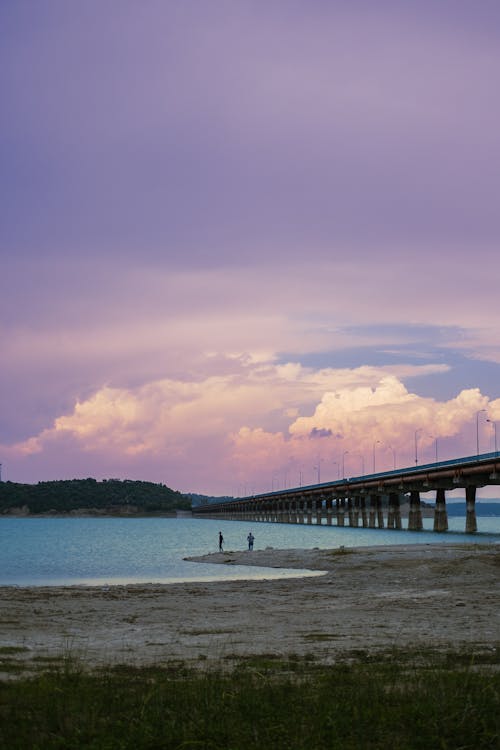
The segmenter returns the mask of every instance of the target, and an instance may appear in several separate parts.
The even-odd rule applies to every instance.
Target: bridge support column
[[[375,528],[377,524],[379,528],[384,528],[384,522],[382,506],[381,499],[380,495],[376,494],[370,496],[370,520],[369,524],[370,528]]]
[[[383,512],[382,499],[379,495],[377,505],[377,511],[378,527],[380,528],[384,528],[384,521]]]
[[[327,525],[332,525],[332,499],[333,498],[329,497],[326,500],[326,521]]]
[[[323,496],[321,496],[316,502],[316,524],[318,525],[322,525],[323,503]]]
[[[375,528],[376,524],[376,505],[377,495],[371,495],[370,498],[369,524],[369,528]]]
[[[368,526],[368,519],[366,507],[366,499],[364,495],[360,495],[360,504],[362,523],[363,528],[367,528]]]
[[[304,497],[302,497],[299,502],[298,507],[299,512],[298,517],[298,523],[303,524],[306,522],[305,518],[306,514],[306,501]]]
[[[354,526],[354,498],[350,496],[347,499],[348,521],[349,528]]]
[[[448,530],[448,522],[446,506],[445,491],[444,489],[438,489],[436,492],[436,499],[433,530],[436,532],[444,532]]]
[[[423,525],[421,508],[420,493],[417,491],[412,491],[410,494],[409,517],[408,524],[408,530],[419,531],[423,529]]]
[[[401,529],[400,499],[398,493],[390,493],[388,503],[388,514],[387,527],[390,529]]]
[[[477,530],[477,522],[475,509],[476,491],[476,486],[466,486],[466,524],[465,529],[466,533],[475,533]]]
[[[359,526],[360,508],[361,502],[361,498],[358,494],[354,499],[354,526],[357,527]]]
[[[342,499],[337,498],[336,502],[337,508],[337,526],[345,526],[345,498],[340,498]]]

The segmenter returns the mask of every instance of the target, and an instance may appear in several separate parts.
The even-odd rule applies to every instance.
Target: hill
[[[88,515],[126,515],[163,514],[172,513],[178,510],[191,510],[190,498],[162,484],[140,481],[111,479],[99,481],[92,478],[40,482],[34,485],[9,482],[0,482],[0,514],[23,515],[57,514]]]

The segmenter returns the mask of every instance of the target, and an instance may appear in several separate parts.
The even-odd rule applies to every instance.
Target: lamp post
[[[418,464],[418,433],[422,432],[423,428],[419,428],[414,432],[414,436],[415,456],[415,466],[419,465]]]
[[[430,435],[429,436],[430,438],[435,440],[435,463],[438,463],[438,439],[436,436]]]
[[[381,443],[381,441],[380,440],[376,440],[373,444],[372,448],[373,458],[373,473],[375,473],[375,467],[376,463],[375,456],[375,449],[376,445]]]
[[[497,422],[488,418],[487,417],[486,421],[492,424],[494,429],[494,435],[495,455],[498,451],[497,450]],[[0,470],[1,468],[1,463],[0,465]]]
[[[340,479],[340,464],[336,461],[332,461],[332,464],[337,466],[337,479]]]
[[[393,457],[393,465],[394,471],[396,468],[396,454],[395,450],[392,446],[388,446],[388,448],[392,451]]]
[[[358,456],[361,460],[362,475],[364,475],[365,474],[364,459],[363,455],[359,454],[358,455]]]
[[[477,454],[479,457],[479,414],[482,412],[486,412],[486,409],[481,409],[476,412],[476,442]]]
[[[345,454],[346,456],[349,452],[350,451],[346,450],[343,452],[342,459],[342,479],[345,479]]]
[[[318,465],[313,467],[314,470],[317,470],[317,483],[320,484],[320,467],[321,461],[324,459],[318,458],[317,464]]]

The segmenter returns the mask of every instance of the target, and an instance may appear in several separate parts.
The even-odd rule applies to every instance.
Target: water
[[[432,533],[432,519],[424,519],[425,530],[421,532],[261,523],[180,518],[0,518],[0,585],[109,585],[133,583],[168,583],[184,581],[229,580],[303,575],[298,571],[286,571],[255,567],[192,563],[182,559],[187,556],[200,555],[218,550],[218,533],[221,529],[225,539],[225,550],[246,550],[246,536],[251,529],[255,536],[255,549],[273,548],[328,548],[358,546],[435,543],[500,543],[500,517],[478,517],[479,534],[464,535],[465,518],[449,517],[450,532],[443,534]]]

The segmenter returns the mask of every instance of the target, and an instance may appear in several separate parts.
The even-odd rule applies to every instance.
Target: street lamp
[[[313,469],[317,471],[317,483],[320,484],[320,467],[321,461],[324,459],[319,458],[318,461],[317,466],[314,466]]]
[[[346,456],[349,452],[350,451],[346,450],[343,452],[342,459],[342,479],[345,479],[345,454]]]
[[[388,446],[388,448],[392,451],[393,457],[393,465],[394,471],[396,468],[396,454],[395,450],[392,446]]]
[[[381,443],[381,441],[380,440],[376,440],[373,444],[373,449],[372,447],[373,453],[373,473],[375,473],[375,463],[376,465],[375,456],[375,447],[376,445]]]
[[[418,428],[414,433],[415,456],[415,464],[417,467],[418,463],[418,433],[422,432],[424,428]]]
[[[358,457],[361,459],[362,475],[364,475],[365,474],[364,459],[363,455],[359,454],[358,453]]]
[[[495,455],[498,451],[497,450],[497,422],[488,418],[487,417],[486,421],[492,424],[494,429],[494,437],[495,451]],[[1,464],[0,467],[1,469]]]
[[[435,463],[438,463],[438,439],[436,436],[430,435],[429,436],[430,438],[435,440]]]
[[[476,412],[476,440],[477,454],[479,457],[479,414],[482,412],[486,412],[486,409],[481,409]]]
[[[333,461],[332,464],[337,466],[337,478],[340,479],[340,465],[337,461]]]

